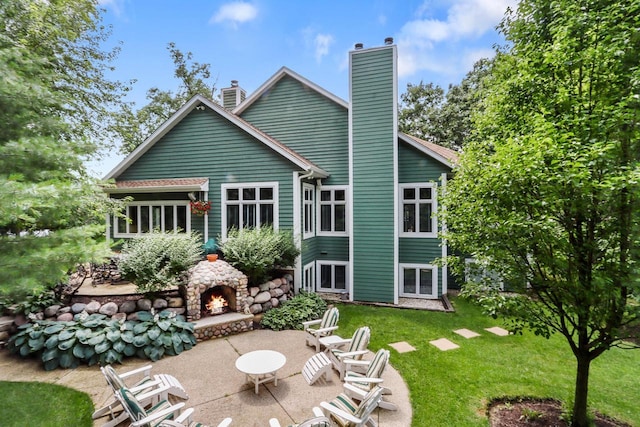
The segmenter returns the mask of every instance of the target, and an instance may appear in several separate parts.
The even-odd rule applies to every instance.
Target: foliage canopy
[[[586,426],[589,363],[613,346],[624,344],[623,326],[638,319],[637,306],[628,303],[633,292],[638,290],[638,249],[640,241],[640,64],[637,60],[640,55],[640,3],[595,0],[565,1],[522,0],[517,10],[508,13],[500,26],[510,45],[498,52],[490,79],[485,80],[483,111],[475,119],[476,130],[456,169],[456,177],[448,186],[441,211],[449,229],[447,237],[454,248],[482,259],[489,269],[500,274],[506,282],[521,286],[527,297],[510,300],[485,298],[495,312],[511,316],[517,327],[529,327],[544,337],[557,332],[565,337],[576,359],[577,367],[572,426]]]
[[[100,17],[94,0],[38,2],[19,0],[7,0],[0,3],[0,16],[4,17],[0,30],[0,162],[0,293],[24,292],[30,289],[54,284],[63,277],[69,269],[80,262],[100,259],[108,252],[104,240],[104,215],[110,205],[96,184],[87,174],[83,162],[95,154],[100,143],[97,138],[110,126],[114,111],[127,87],[104,78],[111,60],[118,51],[104,52],[98,47],[108,34],[100,24]]]

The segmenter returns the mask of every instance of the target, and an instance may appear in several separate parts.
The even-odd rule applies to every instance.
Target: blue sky
[[[515,7],[517,0],[442,0],[362,1],[248,0],[244,1],[192,0],[99,0],[105,10],[104,23],[113,27],[109,45],[121,43],[121,51],[114,64],[117,70],[109,77],[120,80],[137,80],[129,99],[139,106],[145,105],[145,92],[152,87],[173,90],[178,86],[173,74],[174,68],[167,49],[168,42],[174,42],[182,52],[192,52],[194,61],[210,64],[217,89],[229,86],[231,80],[237,80],[249,95],[281,67],[286,66],[340,97],[348,101],[348,53],[358,41],[366,47],[383,46],[385,37],[393,37],[398,49],[399,92],[404,93],[407,83],[432,82],[445,88],[460,81],[478,59],[493,56],[493,45],[505,42],[495,29],[508,7]],[[114,154],[107,159],[90,167],[99,177],[104,175],[122,158]]]

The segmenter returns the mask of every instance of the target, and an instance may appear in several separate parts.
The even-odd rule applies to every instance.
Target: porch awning
[[[104,191],[108,193],[134,193],[167,192],[180,192],[203,191],[208,191],[209,183],[209,178],[171,178],[167,179],[131,180],[116,181],[115,187],[105,187]]]

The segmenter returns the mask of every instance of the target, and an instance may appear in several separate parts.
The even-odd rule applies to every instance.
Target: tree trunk
[[[573,413],[571,427],[588,427],[589,423],[587,410],[589,373],[591,360],[588,353],[582,355],[579,351],[576,355],[577,365],[577,370],[575,388]]]

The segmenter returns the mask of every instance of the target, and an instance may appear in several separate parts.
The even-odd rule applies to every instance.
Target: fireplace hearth
[[[218,260],[214,262],[204,261],[200,262],[189,271],[189,279],[186,289],[187,321],[194,321],[204,317],[214,316],[226,313],[238,313],[245,314],[249,312],[247,301],[248,293],[246,276],[241,272],[222,260]]]
[[[226,285],[215,286],[206,290],[201,296],[201,317],[220,315],[229,312],[236,312],[236,290]]]

